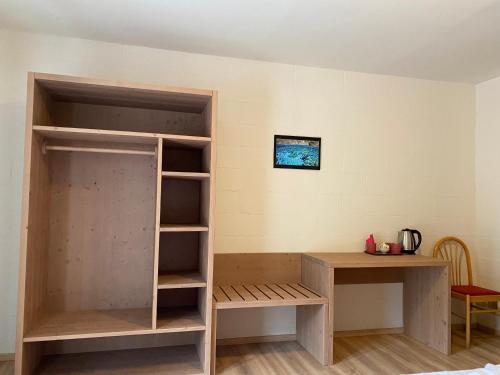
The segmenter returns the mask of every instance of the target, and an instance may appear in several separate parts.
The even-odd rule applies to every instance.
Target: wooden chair
[[[441,239],[434,245],[433,256],[438,258],[442,258],[451,262],[451,276],[452,280],[451,297],[465,301],[466,307],[466,317],[454,314],[464,319],[466,323],[466,347],[470,348],[471,332],[471,320],[472,314],[491,314],[498,315],[500,311],[497,304],[500,300],[500,292],[484,288],[474,285],[473,280],[471,259],[469,250],[466,244],[459,238],[449,236]]]

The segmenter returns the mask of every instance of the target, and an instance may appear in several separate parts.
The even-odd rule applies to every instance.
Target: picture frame
[[[313,170],[320,170],[321,164],[321,138],[317,137],[294,136],[284,135],[274,135],[274,151],[273,164],[274,168],[298,169]]]

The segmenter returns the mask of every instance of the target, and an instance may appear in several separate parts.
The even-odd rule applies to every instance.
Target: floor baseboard
[[[0,362],[10,361],[14,361],[15,355],[14,353],[0,353]]]
[[[485,333],[488,334],[498,336],[500,335],[500,331],[490,327],[481,324],[475,323],[471,324],[471,329],[475,329]],[[465,324],[463,323],[459,323],[457,324],[453,324],[452,326],[452,330],[457,330],[464,331],[465,329]]]
[[[232,345],[237,345],[259,343],[273,342],[296,341],[296,334],[286,334],[284,335],[270,335],[264,336],[242,337],[231,338],[217,339],[217,346]],[[337,337],[348,337],[372,335],[397,334],[405,333],[403,327],[398,327],[396,328],[373,329],[363,330],[339,331],[335,331],[334,336]]]
[[[270,335],[264,336],[242,337],[217,339],[217,346],[232,345],[251,344],[256,343],[277,342],[292,341],[296,341],[296,334],[286,334],[284,335]]]
[[[481,331],[485,333],[497,336],[500,336],[500,330],[495,329],[481,324],[477,324],[476,328]]]
[[[334,331],[334,337],[349,337],[362,336],[374,335],[397,334],[404,334],[404,327],[396,327],[394,328],[371,329],[360,330],[340,331]]]

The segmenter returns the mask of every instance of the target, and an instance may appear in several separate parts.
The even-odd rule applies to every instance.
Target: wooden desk
[[[302,255],[302,281],[329,298],[329,336],[330,354],[329,363],[333,365],[334,353],[333,339],[334,335],[334,284],[342,284],[388,283],[403,282],[404,330],[405,334],[447,355],[451,353],[451,307],[449,262],[421,255],[385,256],[374,256],[359,252],[357,253],[310,253]]]

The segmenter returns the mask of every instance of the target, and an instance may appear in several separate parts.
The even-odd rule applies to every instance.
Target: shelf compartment
[[[35,90],[40,94],[35,97],[33,106],[45,111],[34,111],[34,123],[45,125],[52,123],[63,124],[76,128],[88,128],[121,131],[192,135],[193,136],[210,136],[211,128],[206,120],[211,104],[211,91],[203,95],[184,93],[170,93],[165,91],[151,90],[128,90],[124,88],[119,89],[80,82],[65,82],[63,86],[56,80],[38,78],[35,83]]]
[[[176,179],[197,180],[205,180],[210,178],[210,173],[198,172],[179,172],[166,171],[162,172],[162,176],[166,178]]]
[[[157,331],[164,332],[197,331],[205,330],[205,324],[199,309],[199,302],[204,293],[205,288],[190,288],[186,289],[164,289],[158,290],[157,319],[156,325]]]
[[[199,273],[200,265],[200,244],[201,238],[207,233],[203,234],[198,232],[166,232],[160,234],[159,261],[158,266],[159,274],[164,274],[183,272]]]
[[[47,314],[40,320],[39,324],[27,333],[24,338],[24,342],[33,342],[76,339],[106,337],[122,336],[154,333],[151,322],[151,309],[122,309],[118,310],[94,310],[67,312]]]
[[[205,232],[209,230],[208,226],[189,224],[190,225],[182,224],[162,224],[160,227],[160,231],[163,232]]]
[[[25,301],[26,323],[25,341],[60,340],[64,338],[123,336],[152,332],[152,302],[151,283],[154,266],[153,262],[155,225],[154,215],[156,196],[154,188],[157,175],[155,167],[149,158],[97,153],[74,153],[56,152],[43,154],[44,135],[34,132],[32,140],[32,156],[33,164],[30,182],[30,197],[29,245],[26,250],[26,268],[27,280]],[[145,145],[152,149],[154,145]]]
[[[188,288],[193,288],[206,287],[207,284],[200,273],[196,272],[161,272],[158,278],[158,289],[165,289]]]
[[[82,353],[53,355],[44,357],[40,366],[37,370],[37,374],[52,375],[66,373],[76,374],[113,375],[132,374],[199,375],[204,374],[195,345],[186,346],[162,347]]]
[[[166,333],[171,332],[204,331],[206,327],[200,313],[196,307],[169,307],[167,308],[159,308],[157,316],[157,327],[156,332]]]
[[[206,231],[207,227],[206,223],[208,219],[206,214],[208,204],[205,198],[210,190],[210,181],[207,179],[202,180],[182,179],[172,179],[168,178],[163,180],[161,188],[161,206],[160,221],[162,224],[162,230],[185,230]],[[178,228],[186,225],[185,229]]]
[[[165,141],[163,147],[163,156],[162,161],[163,171],[172,172],[185,172],[206,173],[210,173],[210,144],[205,145],[205,147],[195,147],[176,144],[170,141]]]

